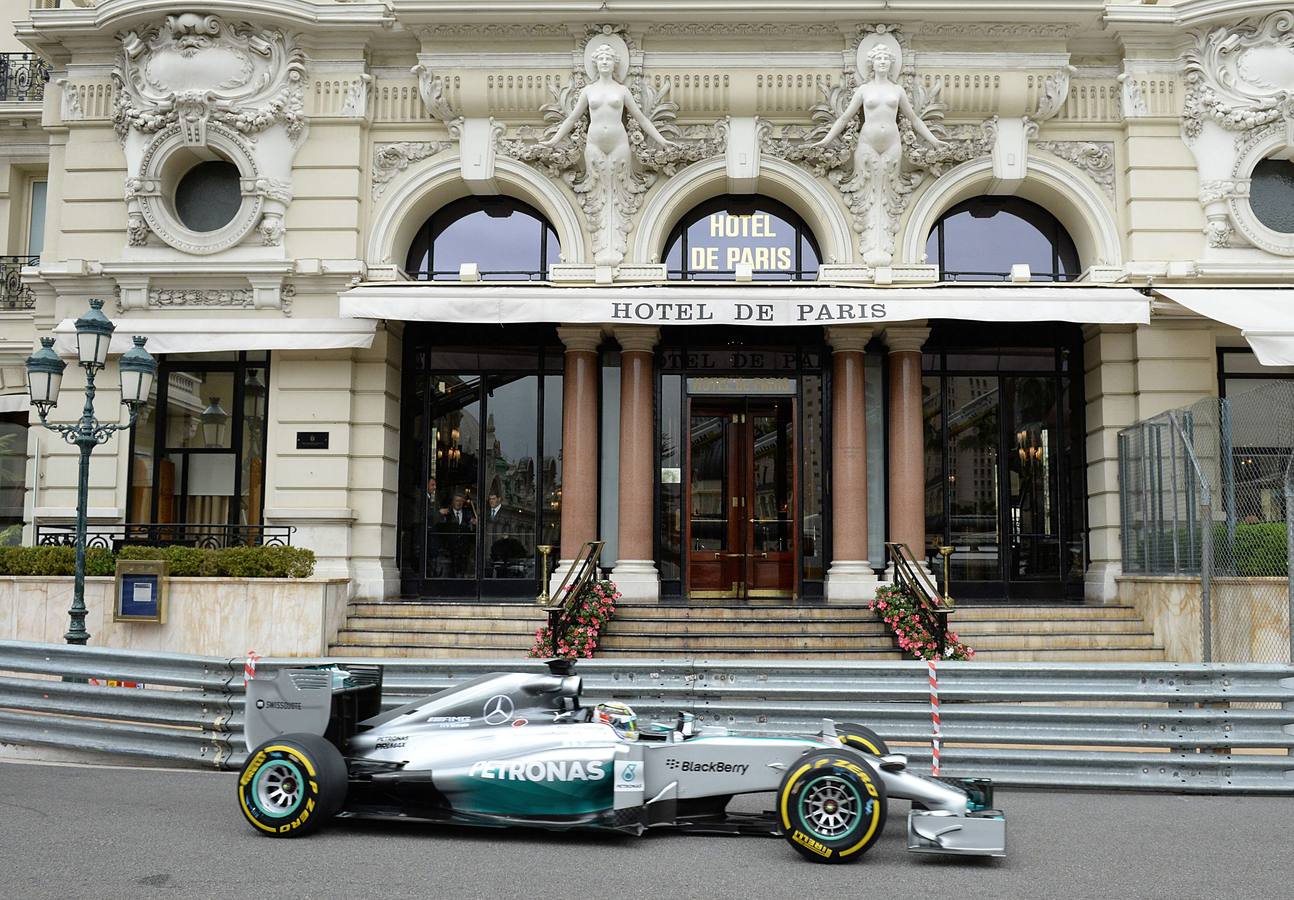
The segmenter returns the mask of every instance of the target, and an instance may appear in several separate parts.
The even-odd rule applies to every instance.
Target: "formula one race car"
[[[697,724],[689,713],[680,713],[674,723],[640,730],[631,710],[620,703],[581,705],[581,684],[569,661],[553,660],[548,674],[492,673],[381,714],[382,668],[355,664],[339,669],[280,669],[273,679],[258,678],[248,684],[245,732],[249,753],[238,781],[239,805],[250,824],[269,837],[308,835],[333,817],[399,816],[482,826],[520,825],[552,829],[601,828],[639,834],[658,825],[708,833],[782,834],[799,853],[816,862],[848,862],[860,858],[881,836],[891,798],[909,800],[908,849],[919,852],[1005,856],[1006,823],[1003,814],[992,807],[991,786],[984,780],[933,779],[914,773],[869,729],[824,721],[821,733],[812,736],[746,735]],[[762,815],[732,814],[726,808],[734,795],[775,792],[775,810]]]

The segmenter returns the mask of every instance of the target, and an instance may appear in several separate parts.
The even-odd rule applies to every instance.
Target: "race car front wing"
[[[943,811],[911,810],[908,817],[908,851],[925,853],[1002,857],[1006,856],[1006,819],[1000,811],[988,810],[961,816]]]

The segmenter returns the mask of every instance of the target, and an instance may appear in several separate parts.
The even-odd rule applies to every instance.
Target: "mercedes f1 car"
[[[548,674],[506,673],[483,676],[382,713],[382,667],[353,665],[344,670],[286,668],[248,684],[245,732],[249,752],[238,781],[238,802],[251,827],[270,837],[306,836],[334,817],[398,816],[481,826],[528,826],[552,829],[601,828],[636,834],[661,826],[711,833],[783,835],[794,849],[816,863],[857,861],[880,838],[892,799],[909,800],[908,850],[931,853],[1005,856],[1006,818],[992,807],[992,787],[984,780],[933,779],[908,770],[904,757],[891,754],[881,738],[864,727],[824,721],[821,732],[812,736],[750,735],[698,724],[688,712],[671,723],[639,729],[630,709],[622,704],[581,704],[581,681],[567,660],[550,661]],[[774,792],[775,809],[760,816],[731,813],[727,808],[734,795]]]

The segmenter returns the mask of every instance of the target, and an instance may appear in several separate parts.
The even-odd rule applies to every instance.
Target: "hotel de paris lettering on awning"
[[[637,286],[557,287],[530,285],[437,284],[407,283],[365,283],[341,294],[340,313],[343,318],[476,324],[557,323],[620,325],[718,325],[751,326],[878,325],[906,321],[940,319],[1005,322],[1056,321],[1098,324],[1149,324],[1152,300],[1131,287],[1006,285],[968,287],[963,285],[880,288],[764,284],[712,285],[689,283]]]

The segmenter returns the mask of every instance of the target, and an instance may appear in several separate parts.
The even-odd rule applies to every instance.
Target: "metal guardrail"
[[[1294,794],[1294,667],[1263,665],[944,663],[939,667],[943,774],[989,777],[1006,786],[1154,790],[1176,792]],[[0,641],[0,742],[73,747],[216,769],[236,769],[243,760],[243,660]],[[919,766],[930,760],[927,668],[921,663],[841,662],[825,673],[820,663],[645,660],[580,661],[587,698],[626,700],[646,719],[668,720],[680,709],[693,712],[703,724],[776,733],[817,731],[824,717],[871,726]],[[386,708],[496,670],[545,670],[537,660],[384,660]],[[267,659],[258,661],[257,673],[271,676],[279,667],[345,662],[337,659]],[[110,688],[53,679],[120,678],[145,683],[145,689]]]

